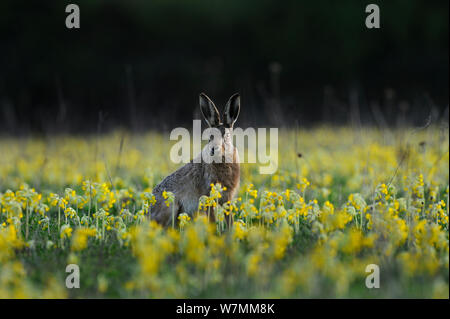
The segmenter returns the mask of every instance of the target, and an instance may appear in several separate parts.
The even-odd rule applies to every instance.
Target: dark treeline
[[[339,124],[353,123],[395,125],[406,122],[419,123],[432,112],[436,118],[448,116],[448,1],[391,0],[387,1],[270,1],[266,0],[228,1],[151,0],[147,1],[80,0],[74,1],[35,1],[1,0],[0,8],[0,132],[15,134],[67,132],[91,132],[120,126],[136,130],[155,129],[168,129],[176,125],[189,125],[198,108],[198,93],[206,92],[221,108],[230,95],[238,91],[242,96],[243,110],[239,125],[309,125],[327,122]],[[81,13],[81,28],[76,30],[65,28],[65,8],[68,3],[78,3]],[[365,6],[370,3],[379,4],[381,13],[381,29],[365,28]]]

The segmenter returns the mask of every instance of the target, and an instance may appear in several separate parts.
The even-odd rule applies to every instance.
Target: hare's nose
[[[221,148],[221,146],[217,145],[213,145],[215,146],[211,146],[210,150],[211,156],[212,156],[219,153]]]

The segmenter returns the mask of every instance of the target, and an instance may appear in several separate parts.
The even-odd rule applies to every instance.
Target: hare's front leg
[[[220,204],[222,205],[227,202],[232,200],[233,196],[233,193],[227,190],[222,193],[222,196],[220,200],[219,201]],[[225,219],[227,226],[227,228],[231,228],[233,224],[233,218],[232,211],[229,215],[225,215]]]
[[[215,208],[213,207],[206,207],[208,208],[203,208],[198,210],[198,213],[207,217],[208,221],[212,222],[213,224],[216,222],[215,213]]]
[[[178,202],[176,200],[168,206],[166,204],[164,200],[159,200],[161,201],[157,201],[153,209],[152,215],[152,219],[153,219],[161,225],[167,227],[172,225],[172,218],[176,219],[173,221],[173,225],[177,225],[177,219],[180,207]]]

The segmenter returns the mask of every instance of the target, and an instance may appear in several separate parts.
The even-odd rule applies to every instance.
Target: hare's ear
[[[220,124],[220,116],[218,111],[214,104],[211,100],[206,94],[202,93],[199,95],[199,99],[200,109],[203,116],[210,127],[216,126]]]
[[[232,95],[228,101],[225,107],[224,116],[224,122],[227,126],[232,127],[239,115],[240,109],[240,96],[237,92],[236,94]]]

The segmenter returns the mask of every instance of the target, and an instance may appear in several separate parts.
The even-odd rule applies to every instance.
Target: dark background
[[[123,127],[136,131],[155,129],[167,130],[179,125],[191,126],[193,117],[198,118],[198,94],[205,91],[221,108],[232,93],[241,92],[242,109],[239,125],[306,126],[325,123],[339,124],[388,125],[393,126],[422,124],[431,112],[434,120],[448,119],[448,30],[449,12],[448,1],[391,0],[387,1],[270,1],[266,0],[228,1],[159,0],[137,1],[89,0],[67,1],[33,1],[1,0],[0,8],[0,134],[19,134],[86,133]],[[365,7],[370,3],[378,3],[381,13],[381,29],[365,28]],[[65,6],[69,3],[78,3],[81,13],[81,29],[67,29]]]

